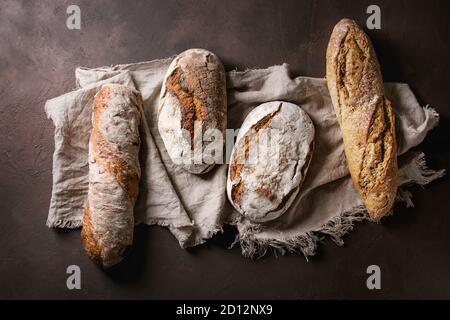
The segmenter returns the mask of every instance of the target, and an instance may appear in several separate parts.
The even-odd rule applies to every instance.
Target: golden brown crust
[[[265,116],[255,124],[251,126],[249,133],[256,136],[252,137],[245,136],[241,139],[240,144],[237,149],[238,151],[234,153],[232,163],[230,167],[230,177],[232,181],[238,178],[244,166],[244,162],[248,159],[251,145],[252,142],[255,143],[258,141],[261,131],[267,128],[270,124],[273,118],[280,112],[281,108],[281,103],[277,110]],[[242,182],[240,182],[233,186],[232,189],[231,197],[234,203],[239,203],[243,190],[244,186]],[[268,190],[264,189],[259,191],[260,194],[268,194],[267,199],[272,197]],[[239,158],[243,152],[243,160],[239,159]]]
[[[83,225],[81,233],[82,243],[84,248],[90,259],[94,262],[99,265],[103,265],[103,260],[101,254],[101,249],[95,237],[94,237],[89,208],[89,203],[87,200],[86,203],[83,218]]]
[[[95,125],[92,130],[91,139],[92,151],[97,162],[107,171],[111,173],[129,196],[133,206],[138,196],[139,178],[138,173],[134,171],[130,164],[124,159],[118,156],[112,149],[99,130],[99,126]],[[103,86],[99,91],[94,102],[93,111],[93,123],[100,123],[100,118],[103,111],[107,107],[107,103],[111,98],[111,88],[107,86]]]
[[[224,68],[219,59],[212,53],[203,49],[189,49],[179,54],[172,62],[166,74],[161,92],[158,119],[158,127],[168,153],[175,164],[179,165],[189,172],[196,174],[202,174],[211,170],[216,162],[216,158],[206,155],[197,159],[197,155],[201,155],[207,147],[217,143],[201,137],[210,130],[219,130],[222,135],[222,142],[224,142],[227,118],[226,85],[226,77]],[[185,150],[189,145],[191,153]]]
[[[312,122],[308,115],[297,105],[282,101],[273,101],[259,105],[250,112],[242,124],[231,157],[227,180],[227,195],[230,202],[241,215],[250,221],[257,223],[266,223],[276,219],[285,213],[293,203],[304,182],[313,151],[315,130]]]
[[[327,51],[327,83],[338,121],[342,130],[345,152],[350,173],[355,186],[362,198],[372,219],[378,220],[391,210],[396,195],[397,185],[397,158],[394,116],[390,102],[385,96],[381,73],[375,52],[369,39],[354,21],[347,19],[343,19],[335,27],[330,39]]]
[[[93,130],[92,135],[93,145],[92,150],[97,162],[115,177],[117,181],[129,196],[131,202],[134,204],[137,198],[139,183],[139,177],[137,173],[131,169],[129,164],[123,159],[117,156],[111,149],[103,137],[95,130]]]
[[[125,86],[116,84],[109,84],[102,87],[97,93],[94,100],[92,112],[92,130],[90,139],[89,158],[89,190],[84,212],[81,236],[83,246],[88,256],[97,264],[105,268],[113,266],[121,260],[132,243],[134,222],[133,210],[138,194],[140,171],[139,167],[138,154],[140,142],[139,135],[139,126],[141,115],[141,105],[142,101],[139,93]]]
[[[205,121],[207,116],[205,108],[199,96],[202,91],[198,83],[195,83],[195,77],[185,75],[181,69],[177,68],[169,77],[166,85],[168,92],[171,92],[178,99],[181,109],[181,128],[186,130],[189,132],[191,139],[191,149],[194,150],[194,121]],[[192,91],[188,88],[194,89]]]
[[[232,186],[231,196],[232,200],[236,203],[239,203],[241,198],[244,186],[243,182],[241,180],[240,182]]]

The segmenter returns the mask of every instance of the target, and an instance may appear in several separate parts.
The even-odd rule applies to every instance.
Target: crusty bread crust
[[[251,221],[261,223],[276,219],[284,213],[290,206],[298,193],[305,178],[311,160],[314,147],[314,126],[308,115],[299,107],[291,103],[280,101],[274,101],[259,105],[249,113],[241,127],[232,152],[227,181],[227,192],[229,200],[236,210]]]
[[[200,135],[204,134],[208,129],[217,129],[222,133],[223,141],[220,147],[223,148],[227,119],[226,81],[224,68],[217,56],[210,52],[202,49],[190,49],[179,54],[172,62],[169,67],[162,86],[159,107],[158,128],[167,151],[174,163],[178,164],[186,170],[192,173],[199,174],[205,173],[211,170],[215,164],[203,160],[193,163],[180,163],[187,150],[192,153],[205,150],[211,141],[202,141]],[[201,125],[201,130],[194,131],[194,126],[196,122]],[[183,131],[188,133],[189,137],[183,135]],[[202,150],[193,150],[200,147]]]
[[[89,258],[97,264],[100,265],[102,264],[101,250],[95,237],[94,237],[92,224],[89,210],[89,206],[88,201],[86,201],[84,214],[83,217],[83,225],[81,234],[83,246]]]
[[[84,248],[90,258],[96,263],[104,267],[109,267],[117,263],[121,260],[132,243],[134,223],[133,208],[138,195],[138,188],[140,173],[138,154],[140,144],[139,127],[141,116],[141,98],[139,93],[124,86],[115,84],[110,84],[102,87],[95,96],[92,115],[92,130],[89,148],[89,185],[88,198],[86,202],[81,235]]]
[[[328,45],[326,58],[327,66],[326,78],[330,94],[342,132],[345,152],[350,173],[355,186],[363,200],[372,220],[378,220],[391,210],[396,196],[397,188],[397,157],[394,114],[389,100],[385,97],[383,83],[380,68],[373,48],[369,38],[353,20],[343,19],[335,26]]]

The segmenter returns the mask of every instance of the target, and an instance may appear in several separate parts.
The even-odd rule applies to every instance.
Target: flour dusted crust
[[[232,152],[228,174],[227,185],[227,195],[234,208],[249,219],[255,222],[264,222],[275,219],[283,214],[289,207],[298,193],[307,172],[313,151],[315,130],[312,122],[308,115],[297,105],[281,101],[275,101],[262,104],[251,111],[244,121],[237,137],[235,146]]]
[[[225,141],[224,137],[226,129],[227,111],[225,72],[220,60],[211,52],[201,49],[190,49],[178,55],[171,63],[166,74],[162,87],[159,106],[158,121],[158,128],[167,151],[173,162],[192,173],[199,174],[205,173],[211,170],[215,164],[215,160],[207,157],[203,158],[192,156],[190,162],[186,160],[186,155],[189,151],[192,155],[200,154],[208,147],[220,151],[218,158],[222,159],[223,146]],[[201,133],[205,133],[209,129],[217,129],[222,136],[221,140],[209,139],[201,140]],[[195,123],[199,125],[195,131]]]
[[[97,93],[95,97],[92,115],[92,131],[89,144],[89,189],[83,218],[82,239],[83,245],[89,257],[95,262],[105,268],[113,266],[123,258],[128,248],[132,245],[134,222],[133,209],[138,193],[138,186],[140,175],[140,168],[138,156],[140,144],[139,127],[141,119],[140,109],[142,104],[140,94],[123,85],[115,84],[109,84],[103,86]]]
[[[327,51],[327,83],[338,121],[342,130],[345,153],[351,176],[357,190],[364,201],[370,216],[374,220],[378,220],[391,210],[396,196],[397,186],[397,158],[394,115],[390,102],[385,96],[381,73],[374,49],[368,37],[353,20],[343,19],[335,27],[330,39]]]

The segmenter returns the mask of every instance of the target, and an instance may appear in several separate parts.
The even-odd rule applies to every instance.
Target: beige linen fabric
[[[145,120],[141,130],[142,146],[140,153],[142,172],[139,196],[135,211],[137,223],[155,224],[168,227],[182,247],[199,245],[222,229],[224,223],[236,224],[239,232],[236,242],[240,244],[244,255],[254,257],[264,255],[269,248],[302,253],[306,256],[314,254],[320,233],[327,234],[338,244],[342,244],[341,236],[351,230],[353,222],[367,218],[364,207],[352,184],[347,168],[342,143],[342,138],[324,79],[303,77],[291,78],[287,64],[264,69],[241,72],[233,71],[227,73],[228,101],[228,128],[238,129],[250,110],[261,103],[276,100],[283,100],[295,103],[303,108],[313,120],[316,131],[316,147],[305,183],[290,209],[281,217],[272,222],[261,225],[254,224],[240,217],[227,202],[225,193],[227,165],[218,165],[208,174],[197,176],[178,168],[171,162],[157,129],[157,107],[162,82],[171,58],[140,63],[92,69],[80,68],[76,69],[76,79],[79,89],[47,101],[45,110],[55,126],[55,148],[53,168],[53,189],[47,225],[51,227],[77,227],[81,225],[83,206],[87,190],[87,149],[91,125],[91,107],[94,94],[103,83],[111,82],[122,83],[138,89],[143,95]],[[443,175],[443,171],[436,172],[426,168],[423,154],[406,151],[422,142],[428,131],[438,123],[438,114],[431,108],[421,108],[407,84],[386,84],[386,94],[392,101],[396,113],[397,135],[399,150],[399,184],[404,185],[412,183],[425,184]],[[411,206],[411,195],[400,188],[398,198]]]

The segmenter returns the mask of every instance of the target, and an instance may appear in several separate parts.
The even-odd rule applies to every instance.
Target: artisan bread
[[[117,84],[109,84],[102,87],[95,96],[92,114],[92,131],[89,144],[89,189],[83,217],[83,225],[81,235],[84,248],[90,258],[95,262],[105,268],[113,266],[123,258],[128,248],[132,245],[134,222],[133,209],[138,193],[138,186],[140,175],[140,168],[138,156],[140,144],[139,128],[141,119],[141,98],[139,93],[125,86]]]
[[[173,162],[191,173],[200,174],[210,171],[216,163],[223,163],[223,157],[224,135],[226,130],[227,108],[225,71],[218,57],[211,52],[201,49],[190,49],[178,55],[172,62],[169,67],[163,82],[160,98],[158,117],[158,129],[168,154]],[[212,133],[213,138],[208,138]],[[216,152],[206,152],[212,150]]]
[[[264,222],[278,218],[289,208],[297,194],[305,178],[313,152],[315,130],[312,122],[308,115],[297,105],[281,101],[275,101],[262,104],[251,111],[244,121],[239,132],[231,155],[227,183],[227,193],[229,200],[236,210],[250,220],[256,222]]]
[[[380,68],[372,44],[367,36],[353,20],[343,19],[335,26],[328,45],[326,61],[327,67],[326,73],[327,83],[336,115],[342,131],[345,153],[350,173],[355,186],[363,200],[370,216],[374,220],[378,220],[391,210],[396,196],[397,186],[397,157],[394,114],[390,102],[385,96]]]

